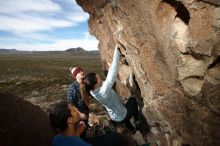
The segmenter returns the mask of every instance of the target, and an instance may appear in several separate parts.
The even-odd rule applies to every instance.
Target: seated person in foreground
[[[74,145],[81,146],[90,146],[92,145],[88,143],[83,140],[79,137],[84,130],[85,128],[85,124],[81,121],[85,119],[85,115],[79,112],[77,108],[75,108],[75,106],[68,105],[67,103],[60,103],[56,105],[50,113],[49,116],[51,124],[52,127],[57,129],[60,133],[55,136],[52,143],[52,146],[76,146]]]
[[[57,103],[49,114],[50,121],[52,127],[56,128],[59,132],[54,138],[52,142],[52,146],[122,146],[122,141],[121,136],[117,133],[111,132],[113,133],[108,133],[102,136],[90,137],[82,139],[79,136],[81,135],[85,128],[85,123],[82,121],[86,119],[85,115],[78,111],[76,107],[71,105],[64,102],[64,103]]]

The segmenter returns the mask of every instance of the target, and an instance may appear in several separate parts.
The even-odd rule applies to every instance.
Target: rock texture
[[[54,135],[54,133],[49,123],[49,119],[47,115],[40,107],[36,106],[35,106],[29,102],[26,101],[21,98],[6,94],[0,93],[0,104],[1,102],[0,111],[0,145],[3,146],[47,146],[51,145],[51,142]]]
[[[125,55],[126,63],[120,65],[120,69],[116,88],[122,96],[127,96],[130,94],[135,94],[139,101],[143,101],[143,106],[142,111],[151,126],[151,132],[156,136],[159,145],[168,146],[179,146],[184,145],[197,146],[220,145],[220,60],[220,4],[219,0],[144,0],[76,0],[85,12],[89,13],[89,25],[90,33],[94,35],[99,41],[99,48],[103,65],[107,69],[107,62],[111,62],[113,51],[115,44],[119,44],[121,51]]]

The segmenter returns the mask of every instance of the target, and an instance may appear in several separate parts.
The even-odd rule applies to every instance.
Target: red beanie
[[[83,70],[79,67],[71,67],[70,70],[73,77],[77,77],[75,76],[81,71]]]

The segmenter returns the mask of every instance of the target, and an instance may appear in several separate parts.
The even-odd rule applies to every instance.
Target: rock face
[[[138,99],[143,100],[143,106],[142,111],[151,126],[151,132],[156,136],[159,145],[168,146],[181,146],[185,145],[196,146],[220,145],[220,60],[220,4],[219,0],[178,0],[96,0],[76,0],[85,12],[89,13],[89,23],[90,33],[94,35],[99,41],[99,48],[103,65],[107,70],[107,62],[111,62],[115,44],[119,44],[122,53],[125,55],[126,63],[120,65],[119,75],[116,87],[119,92],[122,96],[127,96],[134,93]]]
[[[49,123],[49,119],[46,113],[39,107],[32,104],[20,98],[10,95],[8,95],[0,93],[0,104],[1,102],[0,111],[0,145],[3,146],[11,146],[15,145],[20,146],[46,146],[51,145],[51,142],[54,135],[54,133]]]

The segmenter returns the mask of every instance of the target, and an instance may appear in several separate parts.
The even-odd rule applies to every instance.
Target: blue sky
[[[95,38],[89,34],[87,21],[89,16],[76,4],[75,0],[0,0],[0,48],[9,49],[27,50],[31,51],[36,50],[40,51],[55,50],[65,50],[69,48],[81,47],[87,50],[97,50],[98,42]]]

